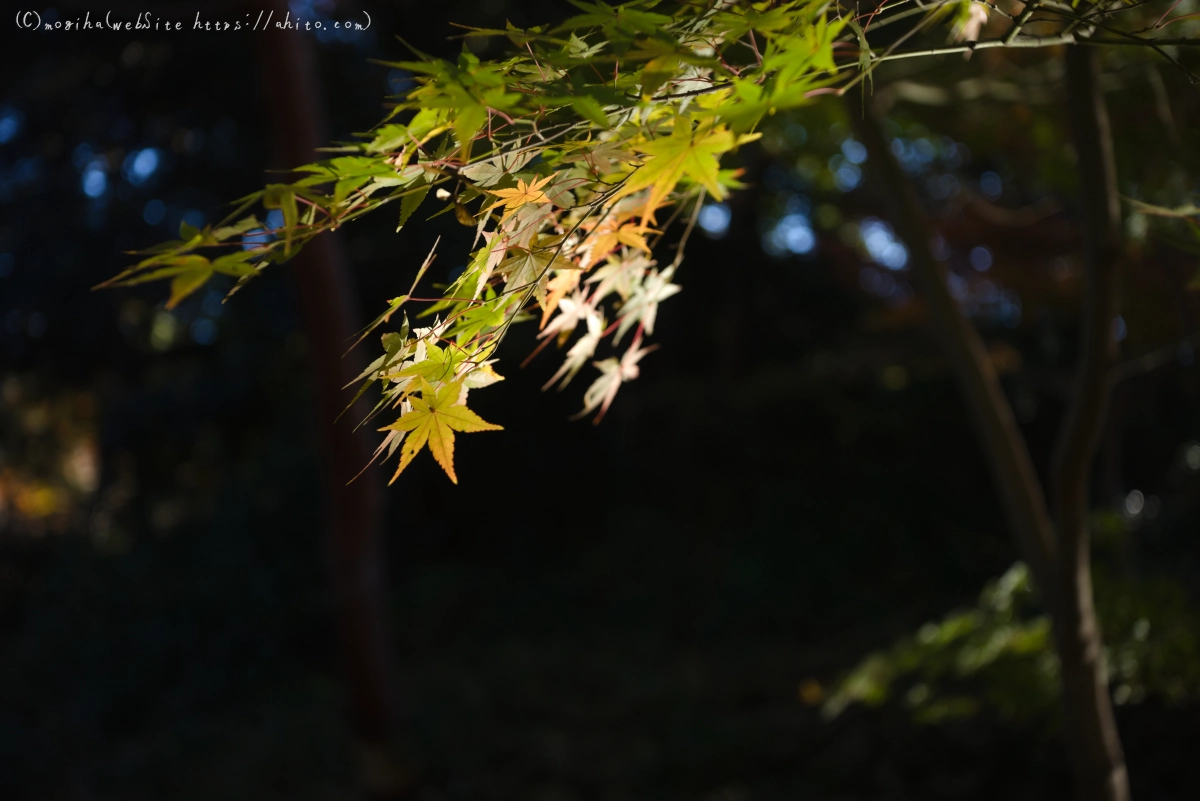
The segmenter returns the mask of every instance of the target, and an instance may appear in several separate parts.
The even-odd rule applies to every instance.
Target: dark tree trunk
[[[1117,311],[1118,272],[1121,258],[1120,214],[1110,125],[1098,84],[1096,52],[1088,47],[1070,47],[1066,56],[1068,101],[1067,109],[1077,156],[1081,208],[1085,235],[1084,286],[1081,363],[1072,401],[1055,456],[1052,480],[1053,506],[1059,545],[1058,571],[1060,586],[1055,632],[1062,668],[1064,705],[1073,773],[1080,797],[1089,801],[1127,801],[1130,797],[1125,762],[1114,719],[1093,597],[1088,522],[1092,470],[1110,396],[1118,352],[1113,326]]]
[[[1120,255],[1120,219],[1110,129],[1096,81],[1095,51],[1085,47],[1068,48],[1068,109],[1079,159],[1081,204],[1084,211],[1085,281],[1081,366],[1069,413],[1061,431],[1053,472],[1053,519],[1022,435],[977,331],[962,313],[947,287],[945,269],[934,257],[930,246],[933,230],[924,216],[920,199],[892,155],[873,113],[870,100],[857,91],[848,96],[848,114],[870,157],[871,170],[879,180],[893,225],[909,247],[911,267],[928,309],[930,323],[959,380],[981,438],[1010,525],[1054,621],[1055,642],[1061,664],[1066,736],[1075,790],[1079,801],[1128,801],[1130,796],[1124,758],[1115,724],[1103,659],[1103,647],[1094,609],[1087,524],[1090,486],[1096,449],[1111,390],[1117,346],[1111,329],[1116,312],[1117,272]]]
[[[397,749],[397,702],[393,650],[387,618],[382,533],[383,498],[379,477],[370,470],[356,481],[351,480],[370,461],[373,445],[369,429],[352,430],[368,409],[355,407],[335,423],[350,397],[341,391],[366,365],[361,350],[342,355],[361,323],[353,280],[338,234],[327,233],[314,239],[283,268],[293,275],[314,385],[326,507],[327,546],[335,598],[340,658],[345,677],[359,784],[365,796],[375,800],[409,798],[410,781]],[[269,31],[259,40],[260,67],[265,109],[271,118],[274,167],[288,169],[314,160],[316,148],[328,144],[321,113],[320,87],[309,36],[291,31]],[[276,1],[276,16],[282,18],[287,4]]]

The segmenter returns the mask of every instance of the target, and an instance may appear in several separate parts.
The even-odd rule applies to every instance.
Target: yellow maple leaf
[[[453,465],[455,431],[467,433],[490,430],[502,430],[501,426],[488,423],[465,406],[456,405],[462,393],[462,380],[444,384],[436,391],[422,379],[422,397],[409,396],[413,409],[399,418],[395,423],[380,430],[409,432],[401,447],[400,462],[389,484],[394,481],[426,444],[435,459],[456,485],[457,479]]]
[[[482,211],[487,212],[500,206],[507,209],[501,218],[501,223],[523,206],[530,204],[542,204],[551,203],[550,199],[543,190],[553,176],[548,175],[541,179],[535,178],[528,185],[524,179],[518,179],[517,187],[512,189],[488,190],[491,194],[498,196],[498,200]]]

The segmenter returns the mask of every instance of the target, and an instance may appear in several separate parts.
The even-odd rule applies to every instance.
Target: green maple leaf
[[[172,280],[170,297],[166,305],[166,309],[173,309],[183,300],[206,284],[213,275],[214,271],[206,258],[193,256],[187,258],[200,260],[204,263],[193,269],[188,270],[177,275]]]
[[[425,445],[453,482],[458,484],[453,464],[455,431],[466,433],[490,430],[502,430],[501,426],[488,423],[465,406],[456,405],[462,391],[462,380],[445,384],[436,391],[422,379],[422,398],[410,397],[413,409],[382,430],[408,432],[401,448],[400,462],[391,482],[395,480]]]
[[[484,302],[472,306],[458,315],[452,328],[444,334],[448,338],[453,337],[460,346],[469,344],[484,331],[493,331],[501,327],[507,318],[508,308],[515,300],[510,296],[496,298],[495,293],[490,286],[485,288]]]
[[[650,217],[685,176],[703,185],[715,199],[723,199],[725,192],[719,181],[719,157],[734,147],[736,138],[725,128],[711,128],[694,136],[690,120],[681,116],[676,119],[672,135],[638,146],[639,150],[648,157],[640,168],[629,178],[617,197],[621,197],[646,188],[652,188],[642,220]]]

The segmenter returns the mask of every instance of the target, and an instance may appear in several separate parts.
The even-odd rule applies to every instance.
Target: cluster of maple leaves
[[[514,321],[539,317],[541,346],[564,348],[563,362],[546,386],[566,387],[591,362],[598,374],[584,393],[581,414],[603,418],[622,384],[637,377],[661,303],[681,289],[672,281],[682,259],[682,241],[671,264],[660,266],[653,255],[666,227],[657,222],[665,207],[690,218],[684,241],[706,196],[720,200],[737,183],[733,171],[720,169],[719,158],[747,139],[756,119],[774,108],[797,104],[796,86],[816,86],[841,23],[817,2],[680,4],[663,14],[654,0],[618,5],[577,3],[584,12],[554,29],[469,30],[467,36],[506,36],[519,54],[499,62],[482,62],[466,48],[455,62],[425,57],[396,65],[418,74],[418,84],[363,141],[331,149],[337,156],[298,168],[299,181],[272,185],[241,200],[226,224],[200,230],[184,225],[180,239],[160,246],[108,285],[170,279],[172,307],[219,273],[237,278],[234,291],[272,264],[284,262],[311,238],[394,202],[399,208],[399,230],[431,197],[477,234],[468,267],[421,315],[434,318],[426,327],[410,327],[405,308],[400,329],[383,335],[383,352],[362,375],[359,396],[373,387],[380,393],[371,416],[392,413],[376,456],[398,456],[397,476],[425,446],[454,481],[454,434],[497,429],[466,407],[469,390],[502,380],[493,368],[497,348]],[[773,104],[763,86],[766,72],[777,69],[789,42],[805,44],[788,59],[812,66],[799,71]],[[412,292],[394,299],[362,335],[392,322],[393,315],[412,302]],[[283,225],[273,230],[247,212],[255,205],[282,211]],[[597,358],[606,338],[619,353]],[[431,253],[413,283],[414,291],[433,257]]]
[[[512,323],[539,317],[541,345],[566,348],[562,364],[546,386],[566,386],[591,362],[599,374],[584,393],[582,415],[604,416],[623,383],[637,378],[660,303],[681,290],[673,281],[701,204],[739,186],[735,171],[720,169],[721,157],[749,139],[761,118],[848,85],[841,71],[858,69],[851,84],[867,76],[873,57],[865,32],[880,9],[863,13],[827,0],[662,2],[641,0],[617,6],[571,0],[584,12],[553,28],[467,29],[466,36],[505,36],[516,48],[508,58],[483,63],[466,48],[454,62],[425,56],[392,65],[416,73],[417,85],[362,140],[326,150],[342,155],[297,168],[302,177],[291,183],[272,184],[242,199],[224,224],[200,230],[183,224],[180,239],[160,245],[107,286],[170,279],[172,307],[218,274],[235,277],[234,292],[270,265],[286,261],[311,238],[396,203],[400,230],[432,195],[441,208],[477,234],[467,269],[420,315],[434,318],[429,326],[410,329],[405,308],[399,330],[382,335],[384,351],[361,377],[360,396],[374,386],[381,394],[370,417],[396,413],[376,456],[400,454],[397,476],[426,445],[453,481],[454,433],[496,429],[466,408],[468,391],[501,380],[493,368],[498,347]],[[653,254],[675,218],[689,219],[670,263],[661,267]],[[413,291],[392,300],[362,336],[386,324],[413,299]],[[283,225],[274,230],[246,212],[256,205],[282,212]],[[632,329],[633,337],[620,354],[596,358],[606,338],[619,349]],[[433,258],[431,253],[413,283],[414,290]]]

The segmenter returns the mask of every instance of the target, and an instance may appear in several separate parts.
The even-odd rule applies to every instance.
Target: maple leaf
[[[587,280],[587,284],[598,283],[595,293],[598,300],[604,298],[613,292],[617,293],[623,301],[628,299],[633,290],[635,282],[640,282],[646,271],[655,263],[640,253],[631,257],[627,252],[619,256],[613,255],[606,264],[595,271]]]
[[[546,298],[544,310],[539,327],[544,329],[549,318],[558,307],[560,302],[565,298],[566,294],[578,286],[581,274],[580,270],[569,270],[561,272],[547,283],[547,289],[550,290]]]
[[[479,276],[474,291],[473,297],[478,297],[497,266],[503,261],[510,246],[510,237],[506,234],[485,231],[481,233],[485,241],[487,255],[483,266],[479,272]]]
[[[645,233],[659,233],[643,225],[639,226],[632,223],[619,224],[611,223],[597,226],[596,233],[590,236],[586,243],[586,265],[589,267],[611,253],[622,244],[650,254],[651,250],[645,239]]]
[[[562,297],[558,303],[559,313],[538,335],[539,339],[557,335],[561,336],[565,340],[576,327],[578,323],[594,313],[593,308],[588,302],[583,292],[576,291],[571,297]]]
[[[461,380],[444,384],[435,391],[423,378],[421,385],[422,398],[408,397],[413,409],[394,423],[380,430],[408,432],[400,451],[400,462],[389,484],[394,481],[424,446],[428,445],[430,452],[452,481],[457,484],[453,463],[455,431],[466,433],[490,430],[502,430],[501,426],[488,423],[468,408],[457,404],[463,389]]]
[[[614,164],[634,162],[638,160],[635,155],[631,154],[621,143],[613,142],[604,142],[575,154],[564,157],[563,161],[568,163],[580,161],[584,161],[592,173],[598,175],[610,172]]]
[[[466,406],[470,389],[487,387],[504,380],[504,376],[497,374],[491,365],[497,360],[490,360],[478,365],[470,367],[465,374],[460,373],[462,388],[457,402],[458,406]]]
[[[533,285],[537,302],[543,305],[545,301],[545,287],[550,269],[563,270],[579,269],[577,264],[559,254],[562,236],[537,236],[530,244],[528,249],[510,246],[507,258],[496,268],[496,272],[506,277],[505,291]]]
[[[650,270],[645,276],[643,281],[633,289],[627,300],[621,308],[622,318],[613,343],[619,342],[627,330],[636,322],[641,322],[647,334],[653,333],[659,303],[679,292],[683,288],[670,282],[674,270],[670,267],[660,274],[655,270]]]
[[[541,389],[546,390],[562,377],[562,382],[559,386],[560,391],[566,386],[593,355],[601,339],[605,325],[605,320],[601,314],[593,308],[588,311],[586,319],[588,332],[576,342],[568,351],[564,362],[559,369]]]
[[[545,204],[553,202],[543,190],[554,175],[548,175],[542,179],[534,178],[528,185],[524,179],[518,179],[517,187],[513,189],[487,190],[492,194],[497,196],[498,200],[481,211],[486,212],[498,207],[502,207],[506,210],[501,218],[501,223],[522,207],[529,204]]]
[[[578,419],[599,408],[600,410],[593,422],[598,424],[604,416],[614,399],[621,385],[638,377],[640,371],[637,363],[657,346],[641,349],[641,338],[639,334],[619,361],[615,358],[610,358],[594,363],[597,368],[601,370],[602,375],[594,381],[584,395],[585,408],[571,419]]]
[[[586,221],[580,226],[586,233],[578,248],[583,269],[589,269],[599,262],[619,245],[618,229],[634,214],[630,209],[621,207],[628,206],[628,202],[618,202],[613,205],[605,216],[598,220]]]
[[[451,337],[461,346],[471,348],[479,337],[486,335],[502,326],[510,313],[510,308],[517,299],[510,296],[498,297],[491,287],[487,287],[482,302],[471,304],[457,314],[453,327],[446,334]],[[472,361],[464,363],[468,366],[473,365]]]
[[[536,204],[522,207],[506,222],[500,228],[508,232],[511,238],[511,244],[520,248],[530,248],[533,242],[548,225],[553,225],[556,216],[551,206]]]
[[[711,128],[694,136],[689,118],[681,116],[676,118],[671,136],[637,146],[649,158],[631,175],[617,195],[621,197],[646,188],[651,188],[642,215],[642,225],[653,219],[654,212],[685,176],[703,185],[713,197],[719,200],[726,195],[719,181],[719,156],[734,146],[735,138],[729,130],[722,128]]]

